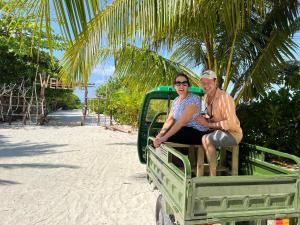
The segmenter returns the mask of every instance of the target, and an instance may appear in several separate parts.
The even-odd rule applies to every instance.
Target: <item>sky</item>
[[[113,64],[112,60],[108,60],[108,62],[104,64],[98,64],[94,70],[92,72],[89,78],[89,83],[94,83],[95,85],[95,87],[89,87],[88,90],[88,97],[92,97],[91,98],[95,97],[95,92],[98,87],[105,83],[106,83],[110,76],[112,76],[114,72],[115,68]],[[74,94],[76,94],[80,99],[83,103],[84,95],[84,90],[76,89],[75,89]]]

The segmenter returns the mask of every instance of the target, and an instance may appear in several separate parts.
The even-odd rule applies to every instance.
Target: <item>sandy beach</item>
[[[98,126],[60,126],[16,126],[0,125],[0,225],[34,225],[39,224],[52,225],[56,224],[69,225],[155,225],[155,204],[158,193],[152,190],[146,179],[145,165],[140,164],[137,154],[136,145],[137,135],[108,130]]]

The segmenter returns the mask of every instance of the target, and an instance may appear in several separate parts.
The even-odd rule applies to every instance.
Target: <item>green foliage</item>
[[[218,79],[224,90],[233,85],[232,94],[238,103],[240,100],[247,101],[264,93],[276,79],[276,72],[286,59],[294,59],[294,54],[297,47],[291,38],[294,33],[299,29],[298,8],[299,4],[298,0],[284,0],[280,1],[266,0],[254,1],[250,0],[236,1],[214,0],[200,1],[154,0],[150,5],[148,1],[120,0],[113,1],[109,7],[103,7],[101,13],[86,24],[86,28],[82,32],[74,31],[75,40],[67,50],[62,63],[66,71],[70,71],[69,75],[81,73],[81,77],[89,73],[98,61],[104,58],[99,52],[100,49],[109,47],[117,62],[116,72],[122,75],[129,75],[133,82],[139,81],[139,86],[148,86],[171,78],[173,71],[183,70],[192,76],[185,67],[201,66],[217,71]],[[159,56],[159,49],[165,55],[174,53],[170,59]],[[73,14],[74,23],[78,18]],[[77,7],[71,4],[67,7]],[[65,21],[64,26],[70,26]],[[121,51],[115,53],[116,49]]]
[[[42,50],[47,50],[48,46],[42,38],[41,43],[32,42],[32,38],[36,35],[41,37],[45,37],[45,33],[40,33],[33,31],[33,24],[27,21],[34,16],[19,17],[17,18],[12,15],[9,16],[1,15],[0,26],[0,70],[3,75],[0,78],[0,83],[17,83],[24,78],[30,85],[35,78],[37,70],[41,73],[42,72],[48,74],[52,77],[56,77],[58,69],[58,62],[50,57],[49,53]],[[55,49],[60,49],[62,39],[59,35],[54,40],[57,44]]]
[[[122,124],[129,124],[135,127],[137,126],[138,115],[140,107],[142,102],[143,96],[140,92],[135,91],[131,91],[130,89],[123,87],[125,88],[121,88],[115,92],[111,93],[109,98],[108,101],[108,105],[107,110],[112,110],[113,116],[116,121]]]
[[[70,109],[79,109],[81,108],[81,104],[80,100],[77,96],[72,93],[72,90],[61,90],[47,89],[45,94],[46,96],[47,101],[47,105],[48,111],[54,111],[60,108],[65,109],[63,110]]]
[[[273,90],[259,100],[247,105],[248,104],[240,104],[238,111],[238,115],[240,119],[244,134],[243,142],[244,142],[267,147],[294,154],[300,156],[300,87],[299,71],[291,70],[287,70],[281,74],[281,81],[285,80],[284,85],[277,90]],[[288,81],[294,81],[291,83]]]
[[[53,77],[57,77],[59,68],[57,60],[52,58],[47,51],[49,47],[46,40],[42,39],[40,43],[32,42],[33,36],[37,35],[45,38],[45,34],[34,32],[33,29],[34,24],[28,22],[28,18],[32,18],[32,16],[22,17],[7,16],[1,15],[0,26],[0,69],[1,73],[0,80],[0,84],[5,84],[13,83],[19,85],[24,78],[26,88],[27,87],[32,87],[32,85],[37,73],[44,73]],[[80,108],[80,101],[78,97],[73,94],[71,90],[62,90],[46,89],[46,94],[45,92],[47,107],[50,110],[55,110],[61,107],[67,109]],[[58,36],[54,36],[53,42],[55,43],[52,47],[55,49],[61,50],[63,45],[62,37]],[[37,82],[40,83],[39,76],[37,77]],[[17,23],[16,20],[21,23]],[[37,86],[39,92],[39,86]]]
[[[115,78],[111,78],[106,84],[98,88],[96,92],[98,96],[99,95],[106,97],[106,101],[101,101],[100,111],[104,110],[104,114],[109,115],[111,111],[114,118],[118,123],[123,124],[128,124],[135,127],[137,124],[139,111],[145,92],[138,90],[135,88],[133,89],[127,86],[125,82],[121,79]]]
[[[31,56],[29,55],[20,55],[16,52],[19,50],[12,49],[10,45],[5,36],[0,36],[0,70],[1,72],[0,83],[19,83],[20,79],[24,79],[28,81],[26,85],[31,85],[35,78],[37,67],[40,72],[44,72],[51,75],[52,77],[56,77],[57,66],[50,63],[50,59],[49,55],[45,52],[41,52],[39,58],[39,63],[34,62],[36,58],[36,55]]]

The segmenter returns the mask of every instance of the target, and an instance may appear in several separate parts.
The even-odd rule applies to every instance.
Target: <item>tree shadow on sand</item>
[[[129,177],[129,181],[133,181],[135,183],[145,183],[149,182],[147,180],[147,174],[145,173],[138,173],[134,174],[130,176]]]
[[[133,146],[137,146],[137,143],[135,142],[126,142],[122,143],[110,143],[105,145],[122,145]]]
[[[56,154],[65,152],[67,151],[57,151],[56,149],[59,147],[63,146],[67,146],[68,145],[49,144],[33,143],[28,141],[16,143],[11,143],[4,141],[8,138],[4,137],[6,136],[0,135],[0,158],[15,157],[25,157],[41,155],[50,154]]]
[[[21,184],[19,183],[14,181],[4,180],[0,179],[0,186],[3,185],[12,185]]]
[[[34,142],[25,141],[17,143],[10,143],[8,138],[4,135],[0,135],[0,159],[18,157],[27,157],[43,155],[50,154],[59,154],[71,151],[65,151],[60,150],[56,150],[61,148],[58,148],[66,145],[59,144],[61,145],[55,144],[33,143]],[[31,168],[36,169],[57,169],[61,168],[68,169],[76,169],[80,168],[79,166],[63,164],[37,163],[0,163],[0,169],[6,170]],[[0,186],[8,185],[12,185],[21,184],[15,181],[5,180],[0,179]],[[79,151],[77,150],[71,150],[74,151]]]
[[[23,163],[21,164],[0,164],[0,168],[9,169],[29,168],[49,169],[64,168],[72,169],[76,169],[81,168],[78,166],[62,164],[57,164],[39,163]]]

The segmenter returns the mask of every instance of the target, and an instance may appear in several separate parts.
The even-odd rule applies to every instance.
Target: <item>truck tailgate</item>
[[[188,201],[187,200],[186,220],[197,220],[205,219],[218,221],[218,218],[229,218],[238,218],[246,220],[250,218],[266,218],[275,217],[279,218],[296,216],[298,218],[300,209],[299,188],[299,176],[295,175],[275,175],[273,176],[248,176],[226,177],[199,177],[191,179],[190,191],[187,195]]]

